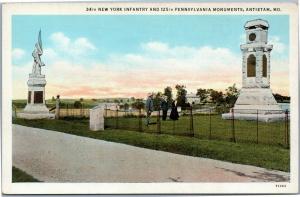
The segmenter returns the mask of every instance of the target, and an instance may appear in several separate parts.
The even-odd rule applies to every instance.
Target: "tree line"
[[[232,108],[234,105],[239,95],[240,91],[236,86],[236,84],[232,84],[234,85],[227,87],[224,92],[212,89],[205,89],[201,88],[197,89],[196,96],[198,96],[200,101],[199,105],[212,105],[221,107],[226,108]],[[193,104],[187,102],[187,93],[186,86],[178,83],[175,87],[175,96],[173,99],[173,89],[169,86],[165,87],[161,93],[161,91],[154,93],[153,101],[154,105],[154,109],[157,110],[160,108],[160,104],[162,96],[166,96],[168,105],[170,108],[172,103],[175,100],[177,104],[176,105],[184,108],[188,107]],[[289,96],[283,96],[277,93],[278,94],[273,94],[277,102],[289,102],[290,98]],[[136,109],[140,109],[144,108],[144,104],[143,99],[137,99],[131,106]]]

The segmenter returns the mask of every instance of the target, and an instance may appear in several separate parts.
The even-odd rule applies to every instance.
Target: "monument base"
[[[28,119],[53,119],[55,118],[55,114],[49,113],[31,113],[21,112],[17,114],[18,119],[19,118]]]
[[[271,122],[285,120],[286,116],[285,112],[280,107],[276,101],[274,97],[270,88],[242,88],[239,96],[236,102],[234,107],[231,111],[230,113],[222,114],[222,119],[232,119],[232,111],[233,109],[234,115],[234,119],[241,120],[257,120],[265,122]]]
[[[53,119],[55,118],[55,114],[50,113],[46,106],[43,104],[27,104],[23,112],[17,113],[17,117],[19,118],[28,119]]]
[[[289,119],[289,114],[286,118],[287,115],[285,113],[269,114],[250,114],[234,113],[234,119],[237,120],[241,120],[258,121],[256,120],[263,122],[270,122],[281,121],[285,121],[286,119],[287,118]],[[225,119],[230,120],[233,118],[232,113],[224,113],[226,114],[222,114],[222,119]]]

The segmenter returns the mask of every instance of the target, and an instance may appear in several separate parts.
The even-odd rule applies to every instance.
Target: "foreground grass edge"
[[[39,180],[28,174],[22,170],[14,166],[12,168],[12,181],[13,183],[20,182],[40,182]]]
[[[290,168],[290,157],[289,150],[281,147],[258,144],[236,143],[214,140],[209,140],[180,136],[175,136],[164,134],[156,134],[144,133],[133,131],[109,129],[109,130],[95,132],[89,130],[87,122],[81,121],[46,120],[34,120],[14,119],[12,123],[26,126],[52,130],[65,133],[97,139],[120,143],[151,149],[198,157],[202,157],[226,161],[242,164],[252,165],[265,168],[289,172]]]

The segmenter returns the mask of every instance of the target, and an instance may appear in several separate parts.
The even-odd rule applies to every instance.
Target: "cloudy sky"
[[[241,88],[241,53],[239,45],[245,42],[244,31],[245,21],[260,18],[268,20],[270,25],[269,34],[269,42],[275,46],[271,54],[271,87],[274,93],[289,95],[288,89],[289,25],[289,17],[284,15],[270,16],[235,16],[224,15],[164,16],[136,15],[118,16],[13,16],[12,26],[13,99],[26,99],[28,74],[31,72],[33,59],[31,54],[37,41],[38,32],[41,28],[44,53],[41,60],[47,65],[42,68],[42,73],[46,75],[46,99],[59,94],[64,98],[74,98],[136,97],[145,97],[148,92],[161,91],[167,86],[174,87],[177,83],[186,85],[188,92],[195,92],[199,88],[210,88],[224,90],[235,82]]]

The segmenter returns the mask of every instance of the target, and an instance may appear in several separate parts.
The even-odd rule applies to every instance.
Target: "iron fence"
[[[64,107],[59,109],[59,114],[60,118],[72,117],[79,118],[88,118],[89,116],[89,111],[90,109],[85,107],[83,104],[80,106],[76,108],[75,108],[73,104],[66,104]],[[57,110],[56,108],[55,110]]]
[[[251,116],[251,120],[243,120],[238,116],[243,112],[231,110],[228,114],[227,119],[222,119],[222,116],[216,108],[194,109],[191,107],[181,111],[180,116],[178,120],[172,120],[168,117],[166,121],[162,120],[162,111],[153,111],[150,119],[150,123],[147,127],[145,112],[142,110],[130,111],[105,109],[105,128],[121,129],[160,134],[166,134],[186,136],[210,140],[223,140],[234,142],[249,143],[266,144],[283,146],[289,148],[289,111],[259,110],[251,111]],[[281,120],[270,122],[261,120],[267,114],[277,114]]]

